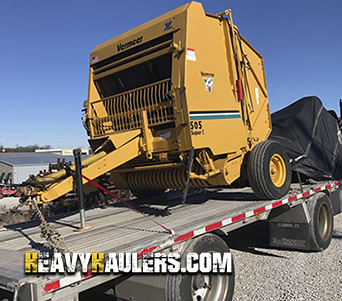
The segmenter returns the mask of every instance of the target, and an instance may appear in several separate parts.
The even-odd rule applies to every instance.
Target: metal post
[[[84,198],[83,191],[82,176],[81,155],[81,150],[79,149],[74,149],[73,151],[75,163],[75,175],[74,180],[76,183],[76,189],[78,197],[79,202],[80,222],[80,230],[84,229],[85,227],[85,211]]]
[[[194,148],[193,146],[189,152],[188,157],[187,164],[185,172],[185,179],[183,193],[183,199],[182,203],[184,204],[186,200],[188,192],[190,176],[190,174],[192,167],[194,156]]]
[[[303,192],[303,188],[301,179],[300,174],[298,171],[296,171],[298,180],[300,187],[301,192]]]

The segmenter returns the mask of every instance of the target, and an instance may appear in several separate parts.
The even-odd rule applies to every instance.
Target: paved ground
[[[313,300],[322,301],[338,301],[342,300],[342,214],[335,217],[333,238],[331,244],[327,250],[319,253],[313,253],[257,248],[253,248],[242,250],[232,249],[235,262],[236,275],[234,301],[255,300],[282,300],[287,301],[298,300],[309,301]]]

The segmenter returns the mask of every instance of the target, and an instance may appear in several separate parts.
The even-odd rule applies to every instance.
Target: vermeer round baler
[[[279,144],[268,140],[271,130],[271,123],[263,58],[240,34],[233,22],[230,10],[216,15],[205,13],[200,3],[191,2],[99,45],[91,52],[90,63],[88,99],[84,102],[85,112],[83,119],[94,155],[87,159],[83,173],[91,180],[110,172],[110,182],[119,189],[129,189],[139,196],[156,194],[170,188],[207,187],[249,183],[258,197],[264,199],[280,198],[288,192],[291,174],[287,155]],[[60,180],[38,193],[39,199],[44,202],[52,200],[72,189],[72,179],[62,172],[56,178],[54,174],[38,180]]]

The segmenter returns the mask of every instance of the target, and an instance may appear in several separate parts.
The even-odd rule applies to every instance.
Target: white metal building
[[[48,170],[49,166],[49,163],[57,163],[57,159],[60,158],[61,160],[65,159],[65,162],[74,162],[74,156],[59,156],[54,154],[48,153],[41,153],[29,152],[21,153],[17,153],[0,153],[0,175],[4,173],[6,174],[11,173],[11,183],[19,184],[23,182],[28,179],[30,175],[37,175],[41,171]]]

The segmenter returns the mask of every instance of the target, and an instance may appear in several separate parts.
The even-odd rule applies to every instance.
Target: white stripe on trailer
[[[75,273],[75,275],[71,275],[65,276],[65,277],[55,281],[48,283],[44,285],[44,290],[46,293],[69,286],[70,285],[92,276],[91,269],[88,269],[88,270],[87,274],[83,274],[80,272]]]
[[[70,275],[72,276],[65,277],[59,280],[60,284],[60,287],[64,287],[69,286],[69,285],[79,281],[83,278],[80,272],[78,272],[74,274],[76,275]]]
[[[197,236],[201,235],[205,233],[206,233],[205,227],[195,230],[194,231],[194,235]]]
[[[246,213],[246,218],[250,217],[255,215],[254,212],[255,211],[250,211]]]
[[[224,226],[228,225],[232,223],[232,219],[230,218],[226,219],[222,221],[222,226]]]
[[[265,206],[266,211],[270,210],[274,207],[271,206],[273,205],[271,204]]]

